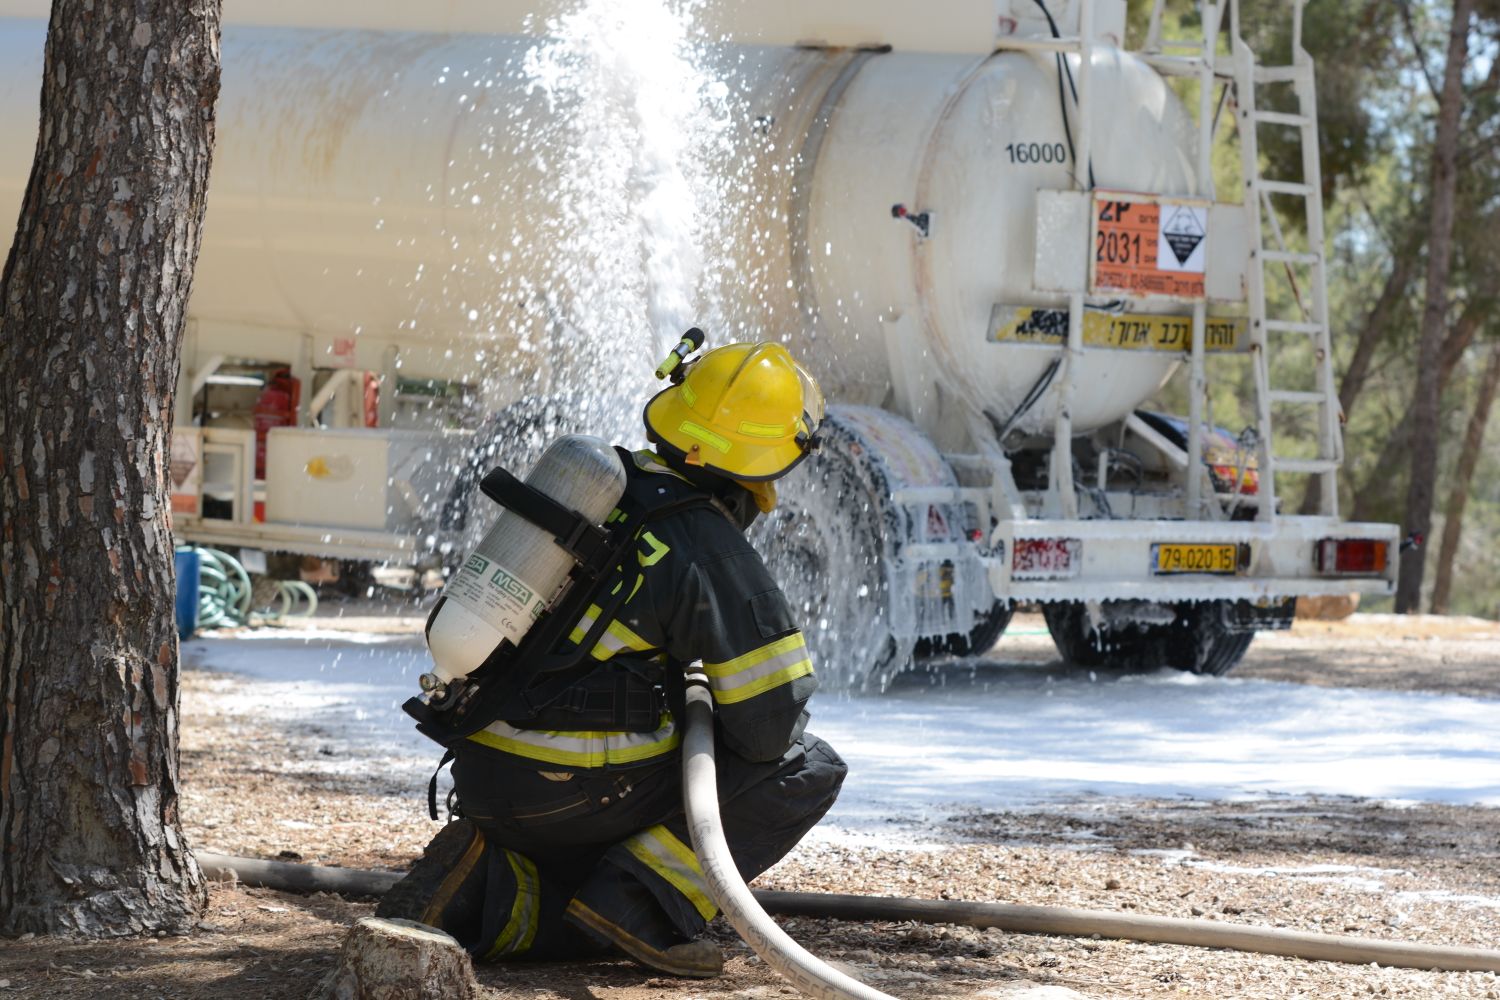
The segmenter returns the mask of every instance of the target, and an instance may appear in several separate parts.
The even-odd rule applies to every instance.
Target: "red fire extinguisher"
[[[256,479],[263,479],[265,475],[267,433],[271,428],[294,426],[300,397],[300,381],[290,375],[290,369],[279,369],[271,375],[258,398],[253,411],[253,416],[256,439]]]

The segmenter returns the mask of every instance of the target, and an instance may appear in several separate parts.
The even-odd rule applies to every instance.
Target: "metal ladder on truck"
[[[1140,56],[1161,74],[1199,80],[1195,196],[1214,199],[1212,159],[1216,114],[1213,94],[1217,81],[1232,82],[1238,97],[1244,196],[1250,242],[1248,305],[1254,374],[1259,490],[1255,501],[1260,521],[1276,520],[1276,472],[1310,474],[1318,483],[1318,515],[1329,518],[1338,515],[1337,475],[1343,448],[1328,321],[1321,178],[1313,61],[1302,45],[1303,0],[1287,0],[1292,18],[1292,62],[1279,66],[1260,66],[1241,32],[1240,3],[1230,3],[1231,67],[1222,68],[1217,49],[1226,3],[1200,1],[1201,38],[1163,41],[1162,32],[1166,0],[1153,0],[1147,43]],[[1202,465],[1206,392],[1206,303],[1195,303],[1191,341],[1186,516],[1194,520],[1216,502]],[[1089,107],[1093,0],[1084,0],[1078,36],[1052,39],[1001,39],[998,49],[1050,53],[1078,57],[1075,185],[1088,188],[1092,140]],[[1072,469],[1070,405],[1075,390],[1071,361],[1082,353],[1083,293],[1074,293],[1069,307],[1070,324],[1057,381],[1061,400],[1056,421],[1051,477],[1066,518],[1078,516]],[[1261,125],[1297,128],[1302,155],[1301,178],[1269,178],[1262,176],[1257,130]],[[1315,356],[1313,384],[1300,390],[1272,385],[1272,354],[1286,345],[1285,337],[1307,338]],[[1277,454],[1276,441],[1295,440],[1296,434],[1276,432],[1276,406],[1318,409],[1312,457]],[[1272,197],[1300,198],[1305,206],[1308,248],[1301,252],[1289,249]],[[1267,267],[1285,268],[1299,312],[1297,316],[1269,315],[1267,304]],[[1291,85],[1298,106],[1295,112],[1263,110],[1256,105],[1257,86]],[[1294,268],[1305,268],[1305,282],[1298,282]]]
[[[1166,0],[1153,0],[1148,43],[1140,56],[1163,75],[1196,78],[1200,84],[1194,187],[1190,194],[1210,200],[1214,198],[1212,155],[1215,117],[1213,99],[1215,81],[1232,78],[1218,67],[1216,47],[1225,5],[1214,0],[1201,3],[1202,39],[1163,42],[1161,32]],[[1090,109],[1094,0],[1082,0],[1077,36],[1048,39],[998,39],[996,49],[1054,54],[1078,58],[1075,87],[1075,185],[1085,190],[1092,188],[1092,119]],[[1078,518],[1077,492],[1073,472],[1071,406],[1075,391],[1074,360],[1083,354],[1084,292],[1074,292],[1069,302],[1069,328],[1056,383],[1060,398],[1054,430],[1050,478],[1065,518]],[[1187,464],[1187,517],[1196,518],[1215,500],[1202,461],[1206,390],[1206,303],[1199,301],[1193,306],[1190,360],[1191,380]]]
[[[1277,473],[1309,474],[1317,488],[1317,514],[1324,517],[1338,516],[1337,472],[1343,459],[1341,415],[1334,375],[1329,321],[1316,92],[1313,61],[1302,44],[1304,0],[1289,0],[1293,16],[1290,64],[1261,66],[1242,33],[1238,2],[1231,9],[1231,49],[1238,103],[1240,141],[1251,256],[1248,277],[1249,317],[1256,392],[1260,521],[1274,521],[1276,516]],[[1266,178],[1261,171],[1258,129],[1265,126],[1295,130],[1301,150],[1301,177]],[[1273,357],[1298,339],[1310,341],[1314,360],[1311,386],[1296,389],[1274,385]],[[1305,208],[1307,246],[1302,250],[1289,249],[1273,198],[1297,199]],[[1278,421],[1276,407],[1315,411],[1313,434],[1300,436],[1311,457],[1279,454],[1276,446],[1298,438],[1293,432],[1301,423]],[[1267,301],[1268,276],[1278,267],[1286,277],[1297,312],[1270,314]],[[1260,86],[1290,87],[1296,109],[1285,111],[1263,109],[1258,101]]]

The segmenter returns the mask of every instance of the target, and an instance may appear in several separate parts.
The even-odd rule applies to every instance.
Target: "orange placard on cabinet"
[[[1091,266],[1090,292],[1096,294],[1121,293],[1128,296],[1199,300],[1205,298],[1208,202],[1115,192],[1095,192],[1094,254]]]

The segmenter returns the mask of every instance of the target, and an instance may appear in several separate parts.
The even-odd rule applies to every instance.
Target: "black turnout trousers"
[[[527,769],[489,754],[459,752],[453,770],[460,808],[485,834],[488,871],[484,922],[465,943],[481,959],[574,957],[590,949],[582,934],[561,918],[571,899],[578,899],[609,920],[630,930],[666,919],[686,938],[698,935],[714,912],[692,853],[683,803],[680,753],[640,768],[570,773]],[[779,759],[753,763],[718,743],[716,757],[721,816],[738,872],[748,881],[779,861],[832,806],[846,773],[846,764],[828,744],[806,732]]]

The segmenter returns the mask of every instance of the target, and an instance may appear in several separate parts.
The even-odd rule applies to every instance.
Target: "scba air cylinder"
[[[556,543],[552,535],[511,511],[503,510],[473,552],[443,590],[445,600],[428,628],[427,640],[434,663],[433,673],[443,684],[467,675],[482,663],[504,640],[516,645],[561,589],[575,560]],[[555,441],[544,451],[526,479],[527,484],[595,524],[602,524],[623,497],[627,472],[614,449],[596,437],[570,434]]]

